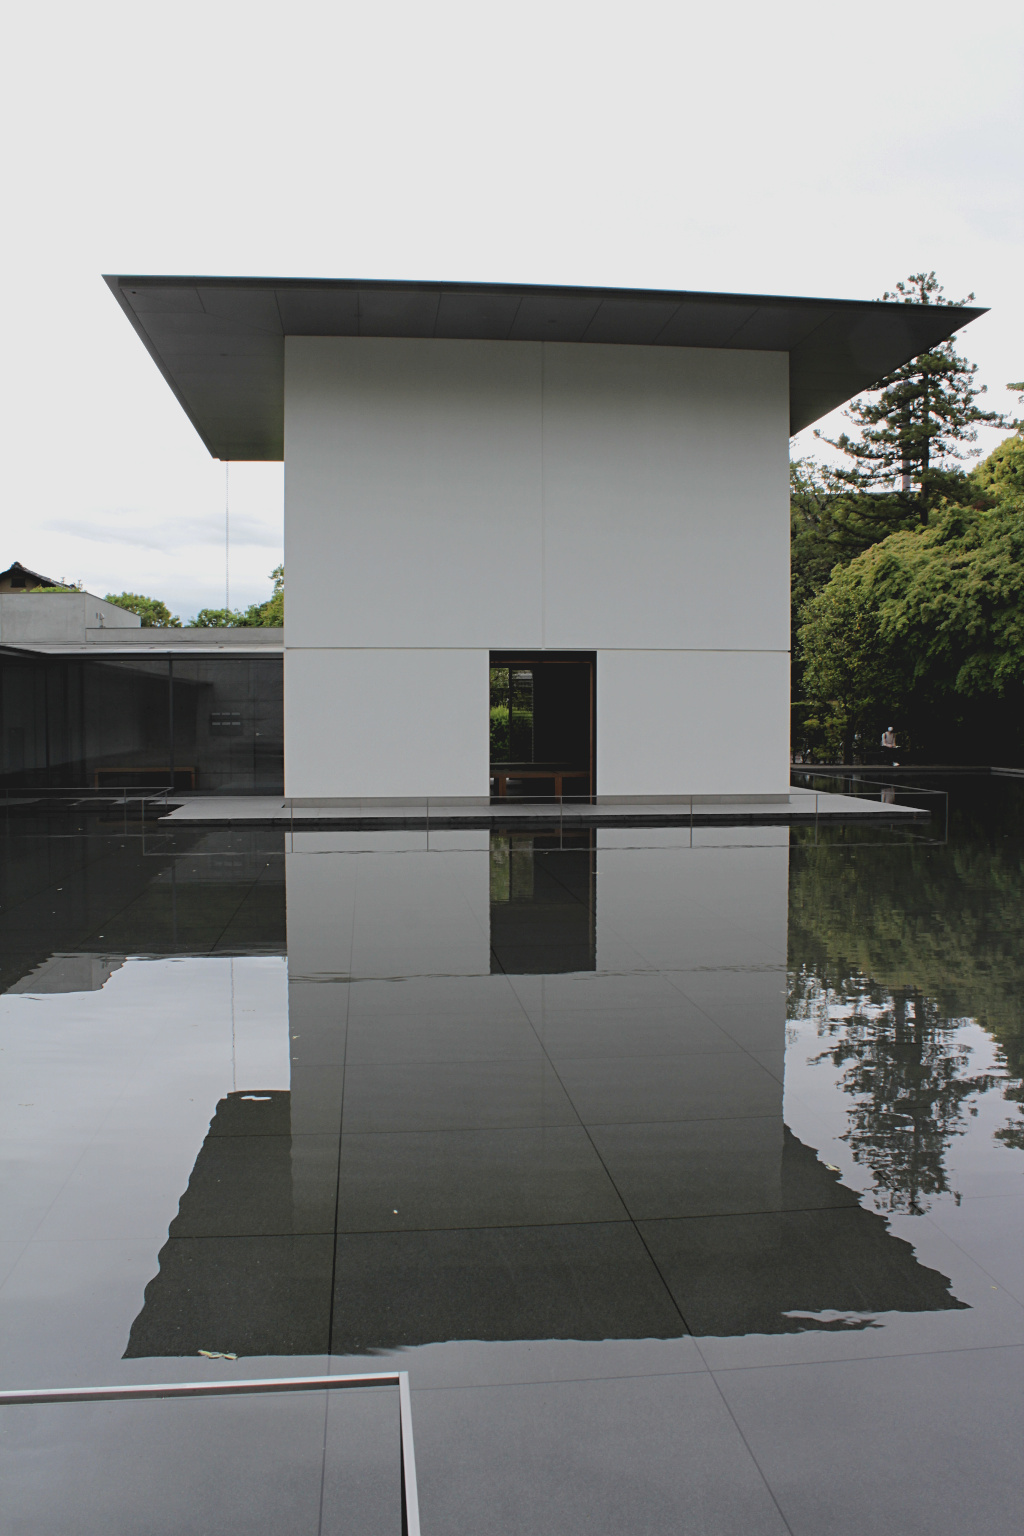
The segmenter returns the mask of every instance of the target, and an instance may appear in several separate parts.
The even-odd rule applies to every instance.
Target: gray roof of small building
[[[107,275],[105,279],[211,454],[224,460],[280,460],[283,456],[283,360],[285,335],[524,340],[783,351],[790,355],[790,430],[797,433],[924,350],[932,348],[984,312],[983,308],[654,290],[421,282]]]
[[[145,627],[112,629],[89,629],[82,640],[56,640],[5,641],[1,647],[5,653],[86,657],[97,660],[113,655],[136,655],[205,656],[229,654],[248,656],[283,655],[283,629],[267,627],[207,627],[169,628]]]

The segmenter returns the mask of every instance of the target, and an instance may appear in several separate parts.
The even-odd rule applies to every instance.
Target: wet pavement
[[[173,828],[119,805],[9,807],[0,884],[0,1159],[0,1387],[15,1388],[408,1370],[424,1532],[439,1533],[727,1533],[1004,1532],[1017,1526],[1019,1421],[1024,1402],[1024,788],[982,777],[952,781],[950,827],[788,827],[284,832],[270,827]],[[396,1394],[373,1388],[343,1395],[0,1408],[6,1531],[394,1533],[400,1524]]]

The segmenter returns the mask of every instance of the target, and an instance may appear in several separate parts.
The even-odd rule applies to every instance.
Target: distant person
[[[893,726],[889,725],[883,732],[881,739],[882,754],[884,759],[891,762],[892,766],[899,766],[898,762],[892,754],[897,750],[897,741]]]

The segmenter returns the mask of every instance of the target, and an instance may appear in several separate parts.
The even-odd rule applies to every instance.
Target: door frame
[[[589,794],[592,800],[597,796],[596,771],[597,754],[596,749],[597,714],[596,705],[596,677],[597,651],[549,651],[525,648],[521,649],[503,648],[489,651],[489,667],[553,665],[589,665],[589,702],[590,710],[589,733]]]

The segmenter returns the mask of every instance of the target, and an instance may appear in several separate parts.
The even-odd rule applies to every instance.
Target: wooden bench
[[[95,768],[93,774],[93,788],[138,788],[153,785],[160,787],[168,785],[171,775],[170,767],[140,766],[107,766]],[[181,787],[178,782],[184,778],[192,791],[196,788],[196,767],[187,765],[175,765],[173,772],[175,782],[173,788]]]
[[[501,798],[507,797],[507,784],[509,779],[553,780],[555,797],[561,799],[563,795],[563,782],[567,779],[586,779],[589,785],[590,769],[576,769],[554,765],[547,766],[535,764],[520,766],[513,764],[492,766],[491,779],[497,784],[497,795]]]

